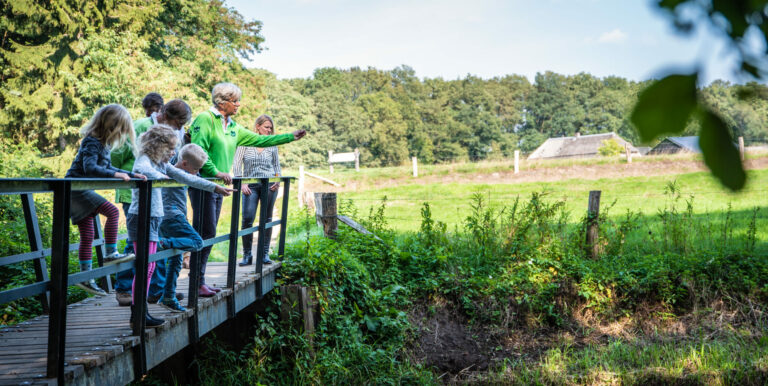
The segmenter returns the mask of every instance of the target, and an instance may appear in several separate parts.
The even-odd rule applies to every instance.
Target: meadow
[[[257,335],[242,353],[228,352],[216,341],[207,342],[214,354],[204,360],[204,380],[239,379],[265,383],[340,383],[414,384],[435,383],[559,384],[764,384],[768,379],[766,326],[768,283],[766,219],[763,202],[768,169],[750,169],[748,186],[738,194],[727,191],[707,172],[602,178],[598,175],[560,181],[473,184],[424,182],[408,178],[406,167],[399,172],[378,170],[342,171],[332,176],[346,185],[339,190],[339,211],[355,217],[384,241],[356,234],[341,224],[339,240],[323,239],[310,212],[298,210],[292,196],[286,254],[280,282],[302,284],[322,293],[320,318],[312,349],[304,336],[273,316],[260,317]],[[584,221],[589,190],[602,190],[598,259],[591,259],[584,249]],[[434,166],[434,174],[453,169],[450,177],[459,180],[500,173],[505,164],[486,164]],[[542,166],[543,170],[565,166],[590,167],[584,160]],[[237,370],[219,371],[221,355]],[[279,299],[272,297],[269,304],[279,306]]]

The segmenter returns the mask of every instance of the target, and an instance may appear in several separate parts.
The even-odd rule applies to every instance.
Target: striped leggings
[[[148,296],[148,294],[151,282],[152,277],[156,267],[156,262],[149,262],[148,265],[148,270],[146,284],[146,292]],[[157,252],[157,243],[150,240],[149,245],[149,256]],[[132,301],[132,305],[135,298],[136,290],[135,292],[136,281],[135,274],[131,286],[133,297]],[[136,242],[134,240],[133,244],[135,252],[139,250]]]
[[[94,213],[86,217],[76,224],[78,227],[80,235],[80,243],[78,256],[80,261],[85,261],[92,260],[92,245],[94,237],[94,217],[100,214],[104,215],[107,219],[104,229],[104,236],[105,244],[115,244],[117,237],[119,214],[118,210],[112,203],[105,202],[98,207]]]

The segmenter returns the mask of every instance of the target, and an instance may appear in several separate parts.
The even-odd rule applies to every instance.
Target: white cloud
[[[603,33],[598,39],[599,42],[604,43],[617,43],[622,42],[627,39],[627,35],[618,28],[617,28],[609,32]]]

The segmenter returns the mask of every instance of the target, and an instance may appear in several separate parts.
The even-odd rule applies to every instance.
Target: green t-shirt
[[[293,134],[287,134],[263,136],[253,132],[236,123],[230,118],[226,130],[224,131],[221,114],[209,110],[200,114],[195,118],[190,127],[191,142],[200,146],[206,151],[209,157],[199,173],[203,177],[213,177],[220,172],[230,173],[234,159],[235,152],[238,146],[267,147],[288,143],[294,140]]]
[[[112,165],[123,170],[131,171],[135,160],[132,144],[126,143],[121,147],[111,152],[110,156]],[[134,129],[136,137],[145,132],[155,123],[152,117],[146,117],[134,121]],[[120,203],[131,203],[131,189],[117,189],[115,196],[115,202]]]

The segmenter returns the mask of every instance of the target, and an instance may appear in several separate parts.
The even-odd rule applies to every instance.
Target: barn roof
[[[528,157],[529,159],[546,158],[558,158],[579,157],[594,156],[598,154],[598,149],[603,146],[603,141],[610,139],[614,140],[623,147],[627,144],[633,154],[639,154],[638,150],[630,143],[626,141],[613,132],[607,133],[569,137],[549,138]]]
[[[701,151],[699,144],[699,140],[698,136],[687,136],[683,137],[667,137],[666,139],[678,146],[688,151],[700,153]]]

